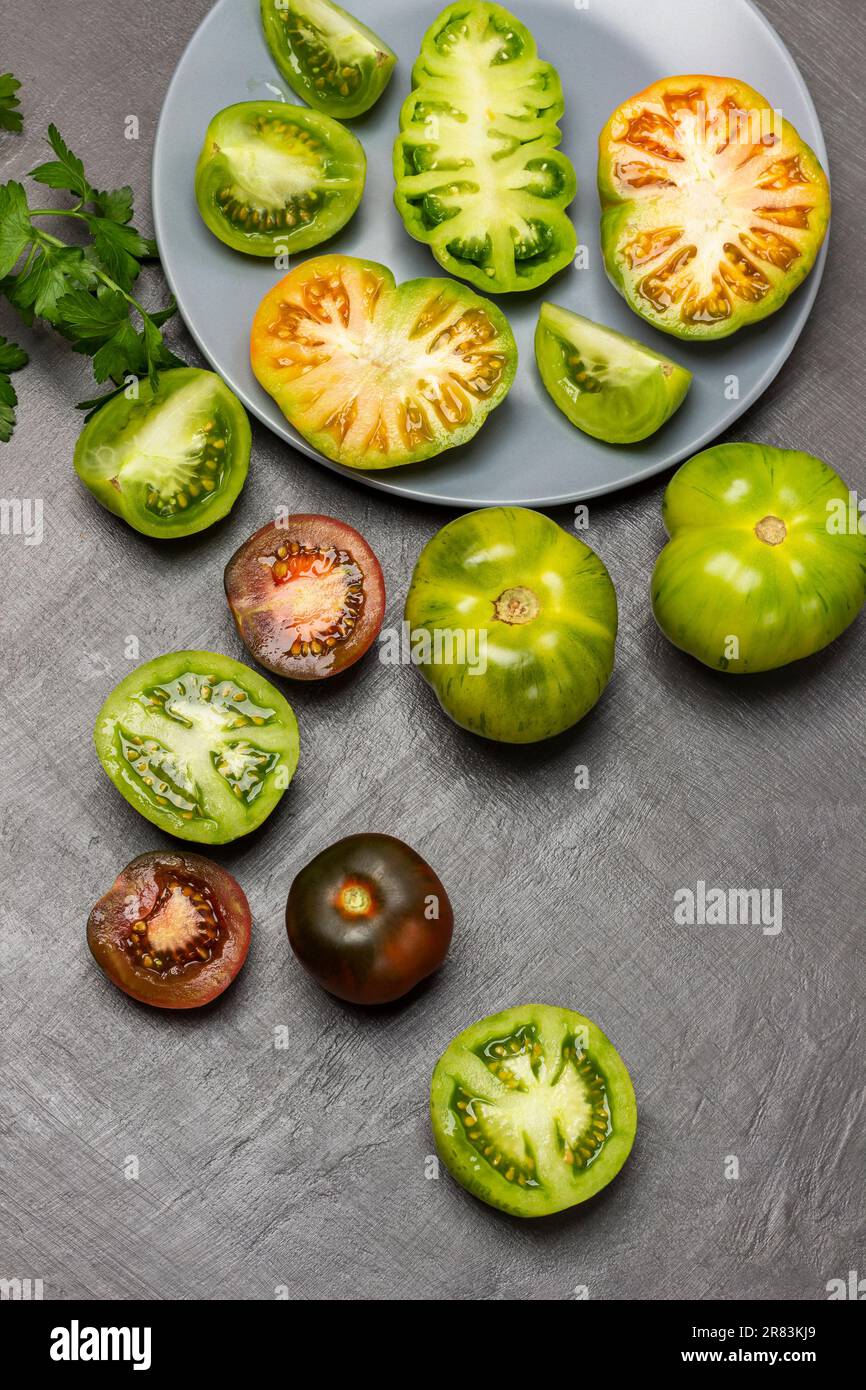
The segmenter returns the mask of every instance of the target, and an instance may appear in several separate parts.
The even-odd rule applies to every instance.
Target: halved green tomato
[[[542,380],[553,401],[572,423],[586,433],[607,443],[627,444],[646,439],[657,431],[681,405],[692,381],[690,371],[632,339],[554,304],[544,303],[541,309],[535,337],[536,360]]]
[[[538,58],[534,37],[511,13],[496,4],[464,0],[445,9],[426,33],[413,73],[413,91],[403,105],[394,153],[395,201],[411,236],[428,244],[443,268],[490,293],[534,289],[573,261],[577,236],[565,210],[577,193],[573,165],[557,148],[562,137],[557,123],[565,107],[557,70]]]
[[[406,603],[405,618],[410,625],[412,661],[433,688],[445,712],[459,725],[486,738],[509,743],[530,743],[553,736],[577,723],[597,702],[613,671],[618,606],[611,578],[599,557],[585,544],[539,512],[511,507],[483,509],[460,517],[444,526],[424,548],[416,565]]]
[[[381,38],[354,16],[330,0],[261,0],[261,15],[266,40],[272,56],[283,76],[297,94],[317,111],[343,119],[358,116],[374,105],[388,84],[397,60],[396,55]]]
[[[659,329],[689,340],[722,338],[777,311],[812,269],[827,228],[830,212],[828,180],[815,154],[759,93],[739,80],[698,75],[664,78],[617,108],[601,133],[598,179],[602,208],[601,239],[607,274],[635,311]]]
[[[431,1120],[438,1154],[454,1177],[472,1194],[492,1206],[521,1217],[543,1216],[575,1206],[596,1194],[618,1174],[630,1153],[636,1132],[637,1110],[633,1087],[626,1066],[611,1042],[591,1020],[573,1011],[548,1005],[528,1004],[508,1009],[472,1024],[453,1040],[434,1068],[431,1091]]]
[[[288,787],[297,765],[299,749],[297,721],[289,704],[271,683],[245,665],[223,655],[202,651],[178,651],[161,656],[135,669],[111,692],[97,719],[94,738],[99,759],[116,788],[141,815],[171,835],[202,843],[225,843],[251,832],[268,817]]]
[[[671,539],[658,558],[652,580],[652,606],[657,621],[671,643],[713,668],[734,674],[768,671],[817,652],[838,637],[858,615],[866,599],[866,525],[857,508],[856,499],[837,474],[822,461],[805,453],[751,443],[720,445],[696,455],[679,469],[666,489],[662,514]]]
[[[517,350],[508,322],[498,308],[466,287],[445,279],[418,279],[396,286],[392,271],[374,262],[336,255],[311,259],[296,268],[264,296],[252,326],[251,356],[253,372],[289,421],[319,453],[346,466],[367,469],[389,468],[429,458],[470,439],[508,392],[516,372]]]
[[[215,373],[195,368],[178,368],[161,373],[155,393],[147,379],[137,382],[135,399],[124,392],[114,397],[86,423],[75,446],[74,465],[79,477],[101,504],[144,535],[160,538],[173,538],[197,533],[227,515],[246,481],[252,440],[249,421],[241,402]]]
[[[229,247],[254,255],[270,257],[310,249],[336,234],[354,215],[365,187],[366,159],[361,143],[350,131],[328,116],[279,101],[250,101],[226,107],[210,121],[195,173],[196,198],[201,216],[211,231]]]

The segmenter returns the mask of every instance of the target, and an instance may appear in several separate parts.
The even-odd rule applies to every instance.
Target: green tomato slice
[[[209,123],[197,167],[194,186],[199,210],[208,228],[226,245],[248,254],[271,257],[312,248],[336,234],[354,215],[363,193],[366,169],[365,152],[355,136],[331,117],[278,101],[254,101],[234,104],[221,110]]]
[[[811,271],[826,233],[830,212],[829,182],[815,154],[761,94],[739,80],[702,75],[663,78],[616,109],[600,134],[598,181],[602,209],[601,240],[607,274],[633,310],[661,330],[685,339],[713,341],[776,312]]]
[[[689,371],[631,338],[553,304],[545,302],[541,309],[535,337],[536,361],[542,380],[553,401],[572,423],[587,434],[609,443],[626,444],[642,441],[655,433],[681,405],[693,378]]]
[[[595,1195],[617,1175],[629,1155],[636,1132],[637,1112],[633,1086],[622,1058],[598,1026],[580,1013],[547,1005],[529,1004],[509,1009],[474,1023],[455,1038],[434,1067],[431,1091],[431,1120],[438,1154],[456,1180],[482,1201],[519,1217],[539,1217],[572,1207]]]
[[[708,666],[734,675],[775,669],[819,651],[841,634],[858,615],[866,598],[866,525],[846,484],[827,464],[809,454],[750,443],[716,446],[693,457],[677,471],[666,490],[662,512],[670,540],[658,558],[652,580],[652,605],[657,622],[670,641]]]
[[[405,617],[410,626],[412,659],[435,692],[445,712],[462,727],[487,738],[508,743],[532,743],[552,736],[576,724],[595,705],[612,674],[617,623],[616,593],[604,564],[587,545],[538,512],[519,508],[489,508],[464,515],[443,527],[424,549],[416,565],[406,603]]]
[[[354,16],[330,0],[261,0],[261,16],[265,37],[272,56],[282,75],[298,95],[317,111],[342,119],[360,116],[375,104],[387,86],[397,60],[396,55],[381,38]]]
[[[574,167],[557,148],[562,137],[557,123],[563,111],[562,87],[554,67],[538,58],[534,37],[514,16],[497,4],[462,1],[445,9],[426,33],[413,73],[413,91],[404,104],[394,154],[396,204],[412,237],[427,243],[443,268],[488,292],[511,292],[536,288],[573,261],[577,236],[565,210],[576,194]]]
[[[85,425],[75,446],[74,465],[79,477],[101,504],[144,535],[167,539],[190,535],[209,527],[229,512],[247,479],[252,435],[248,418],[239,400],[215,373],[195,368],[176,368],[160,374],[155,392],[147,379],[136,383],[134,399],[124,391],[107,402]]]
[[[252,831],[268,817],[287,788],[297,766],[299,747],[297,721],[289,704],[270,682],[246,666],[225,656],[205,651],[180,651],[161,656],[136,669],[111,692],[98,717],[94,736],[98,757],[115,787],[142,816],[173,836],[202,843],[226,843]]]
[[[374,262],[332,254],[303,262],[265,295],[253,322],[251,347],[253,372],[292,424],[319,453],[348,467],[368,469],[390,468],[432,457],[471,439],[510,389],[516,371],[517,350],[507,319],[497,307],[467,287],[444,279],[417,279],[397,286],[390,270]]]

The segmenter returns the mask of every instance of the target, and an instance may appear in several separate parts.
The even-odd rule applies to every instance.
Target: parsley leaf
[[[15,426],[15,408],[17,404],[17,396],[10,380],[10,374],[26,365],[28,361],[28,354],[16,344],[0,335],[0,442],[6,443],[10,440]]]
[[[10,73],[0,75],[0,128],[19,134],[23,128],[23,119],[21,114],[17,109],[20,105],[20,101],[16,94],[22,84]]]
[[[82,160],[75,156],[63,140],[57,128],[53,124],[48,127],[48,142],[57,156],[55,160],[47,162],[30,171],[30,176],[36,181],[51,188],[70,191],[83,201],[88,200],[94,193],[85,176]]]

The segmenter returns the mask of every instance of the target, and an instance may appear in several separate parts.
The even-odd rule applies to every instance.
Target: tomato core
[[[787,528],[783,520],[773,515],[768,515],[755,525],[755,533],[762,542],[772,546],[780,544],[787,537]]]
[[[523,586],[517,586],[503,591],[494,602],[494,614],[497,619],[509,625],[524,625],[533,621],[540,614],[540,605],[537,597],[533,591]]]
[[[337,895],[335,905],[344,917],[350,920],[361,917],[368,917],[372,915],[376,906],[372,886],[365,882],[357,879],[351,879],[344,882]]]
[[[181,969],[190,963],[209,960],[220,935],[218,920],[211,897],[203,884],[189,881],[183,883],[173,878],[166,882],[150,913],[133,923],[126,945],[130,957],[136,964],[159,973]]]

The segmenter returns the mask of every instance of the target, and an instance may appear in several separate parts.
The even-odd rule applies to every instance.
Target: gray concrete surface
[[[669,648],[651,620],[646,583],[663,535],[658,509],[664,481],[592,505],[589,541],[607,561],[619,593],[622,623],[616,675],[601,705],[573,734],[529,751],[483,746],[449,725],[416,673],[367,661],[347,683],[290,692],[303,729],[301,771],[263,834],[216,854],[245,883],[256,919],[249,965],[220,1005],[195,1017],[167,1017],[134,1005],[103,980],[84,947],[87,910],[134,854],[168,843],[112,792],[90,748],[92,722],[106,691],[129,670],[124,641],[135,634],[144,660],[170,647],[210,647],[244,657],[221,598],[221,568],[234,547],[278,505],[344,516],[368,536],[382,558],[395,623],[415,556],[446,515],[373,494],[294,455],[257,427],[250,481],[229,522],[168,554],[105,514],[76,482],[70,460],[80,418],[71,406],[90,391],[88,366],[43,330],[23,333],[0,305],[0,331],[23,338],[34,361],[19,378],[22,421],[12,446],[0,448],[1,494],[45,499],[44,544],[2,537],[3,646],[2,1149],[0,1276],[43,1278],[46,1297],[271,1298],[280,1285],[294,1298],[570,1299],[583,1287],[591,1298],[823,1299],[827,1280],[866,1268],[863,1238],[863,664],[866,622],[801,667],[743,684],[718,679]],[[428,1180],[427,1085],[432,1064],[452,1034],[477,1016],[528,998],[573,1005],[597,1019],[618,1045],[633,1074],[641,1116],[635,1153],[618,1181],[585,1209],[525,1225],[480,1206],[447,1178]],[[852,0],[762,3],[802,66],[825,126],[837,195],[831,259],[813,318],[789,365],[735,435],[817,451],[864,494],[864,368],[864,10]],[[208,2],[91,0],[83,10],[51,0],[29,13],[1,0],[1,65],[23,78],[27,135],[0,137],[3,179],[40,160],[40,134],[54,119],[99,183],[133,182],[146,225],[150,148],[160,101],[177,56]],[[450,887],[458,925],[448,966],[417,998],[373,1017],[339,1005],[305,978],[290,958],[281,917],[290,877],[323,844],[366,827],[398,834],[420,848]],[[697,882],[783,889],[784,929],[676,927],[672,894]],[[122,139],[128,113],[141,120],[139,143]],[[171,336],[184,357],[197,360],[179,323]],[[590,790],[573,790],[576,765],[590,768]],[[274,1049],[278,1026],[289,1026],[291,1047]],[[729,1155],[739,1158],[739,1180],[724,1177]],[[128,1157],[138,1157],[138,1181],[124,1176]]]

